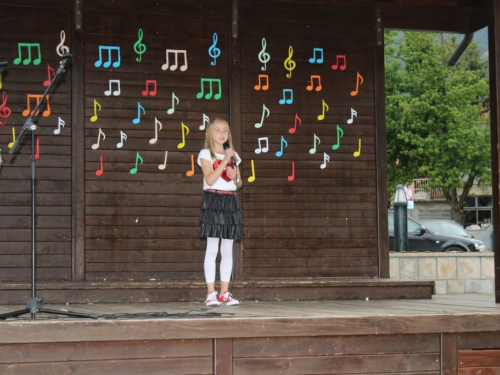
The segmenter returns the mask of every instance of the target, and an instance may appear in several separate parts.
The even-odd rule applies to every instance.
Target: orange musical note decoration
[[[31,103],[30,99],[36,99],[36,105],[35,107],[39,104],[40,100],[43,96],[44,95],[40,95],[28,94],[27,97],[27,109],[22,112],[23,116],[28,116],[32,112],[31,109]],[[46,101],[47,105],[46,109],[43,113],[43,117],[47,117],[51,114],[50,105],[49,95],[46,96]],[[37,116],[39,112],[38,109],[34,116]]]
[[[186,176],[190,177],[194,175],[195,170],[194,169],[194,154],[191,154],[191,170],[186,172]]]
[[[95,172],[96,176],[101,176],[103,173],[103,158],[101,154],[100,156],[100,169]]]
[[[43,86],[47,87],[49,86],[52,79],[55,74],[55,70],[52,68],[51,68],[49,64],[47,64],[48,78],[48,79],[43,82]]]
[[[256,85],[254,87],[255,90],[261,90],[261,89],[265,91],[269,89],[269,76],[267,75],[258,75],[258,79],[259,83]],[[263,86],[262,83],[263,78],[265,80],[265,84]]]
[[[311,75],[311,84],[306,87],[306,88],[308,91],[312,91],[314,87],[314,80],[317,80],[317,85],[315,89],[315,91],[320,91],[322,90],[321,77],[320,75]]]
[[[189,129],[182,121],[181,125],[182,135],[182,142],[178,144],[177,148],[180,149],[181,149],[185,146],[186,142],[185,143],[185,138],[189,133]]]
[[[359,72],[357,72],[356,85],[356,89],[349,94],[352,96],[356,96],[358,93],[359,87],[363,82],[364,81],[362,76],[361,76]]]

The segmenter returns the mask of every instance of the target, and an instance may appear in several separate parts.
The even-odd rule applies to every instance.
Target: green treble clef
[[[134,45],[134,51],[140,56],[135,60],[138,62],[140,62],[142,58],[142,54],[145,53],[146,49],[146,46],[142,43],[143,35],[143,31],[141,27],[138,31],[138,40]]]

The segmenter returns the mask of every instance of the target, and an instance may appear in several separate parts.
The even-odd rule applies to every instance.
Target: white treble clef
[[[263,71],[265,71],[267,62],[269,62],[270,58],[270,54],[269,54],[265,52],[266,48],[266,40],[264,37],[262,40],[262,49],[259,54],[258,57],[260,62],[261,62],[265,65],[260,69]]]
[[[61,42],[57,45],[56,49],[56,53],[60,56],[62,57],[64,53],[69,53],[69,47],[68,47],[64,45],[65,39],[65,33],[63,29],[60,34],[60,36]]]

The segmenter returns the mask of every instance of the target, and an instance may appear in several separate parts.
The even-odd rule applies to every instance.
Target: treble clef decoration
[[[143,35],[143,31],[141,27],[138,31],[138,40],[134,45],[134,50],[139,56],[136,60],[137,62],[141,62],[142,56],[142,54],[144,54],[146,50],[146,46],[142,43]]]
[[[69,47],[68,47],[64,45],[65,39],[65,33],[63,29],[60,34],[60,38],[61,42],[57,45],[56,49],[56,53],[60,56],[62,57],[65,53],[69,53]]]
[[[221,50],[220,49],[216,47],[216,45],[218,41],[218,37],[217,33],[214,33],[213,38],[213,43],[209,49],[208,51],[210,56],[215,60],[210,64],[213,66],[217,65],[216,64],[216,59],[220,56],[221,52]]]
[[[0,125],[4,126],[6,124],[6,120],[11,114],[11,109],[6,106],[7,102],[7,92],[4,91],[3,94],[2,99],[3,101],[0,106],[0,118],[4,120],[2,121],[0,121]]]
[[[289,49],[289,54],[288,58],[284,61],[284,64],[285,68],[290,72],[286,75],[288,77],[286,78],[291,78],[292,74],[292,70],[294,70],[296,66],[296,63],[292,60],[293,50],[292,46],[290,46]]]
[[[259,54],[258,56],[260,63],[261,61],[264,65],[265,66],[261,67],[261,70],[264,71],[266,70],[266,65],[270,60],[270,54],[265,52],[266,48],[266,40],[264,37],[262,40],[262,49]]]

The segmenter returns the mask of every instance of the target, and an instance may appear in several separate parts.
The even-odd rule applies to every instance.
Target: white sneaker
[[[205,300],[206,306],[220,306],[221,304],[222,303],[218,301],[218,296],[216,291],[212,291],[207,297],[206,302]]]
[[[239,305],[239,301],[233,298],[231,293],[230,293],[226,291],[219,297],[218,302],[224,304],[228,306]]]

